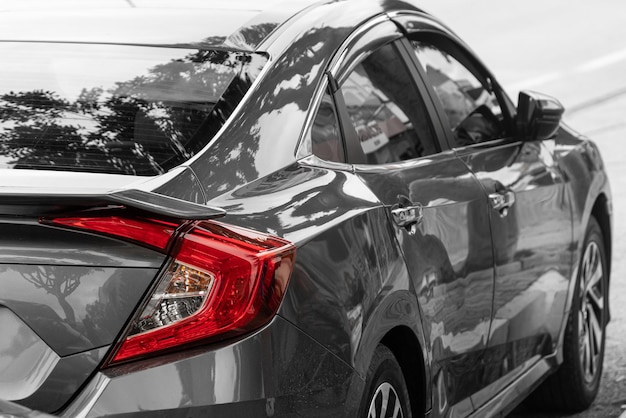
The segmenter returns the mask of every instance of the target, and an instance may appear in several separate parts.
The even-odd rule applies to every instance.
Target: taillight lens
[[[177,225],[143,219],[128,220],[117,217],[105,218],[58,218],[45,220],[48,224],[83,229],[137,241],[151,239],[150,245],[159,248],[172,248],[171,260],[160,276],[151,294],[131,323],[109,364],[119,363],[187,345],[224,339],[250,332],[269,322],[276,313],[282,300],[293,266],[296,248],[286,240],[253,231],[213,221],[195,223],[177,238],[173,233]],[[143,237],[139,230],[148,231]]]
[[[111,216],[89,217],[72,217],[42,218],[39,222],[60,227],[65,227],[79,229],[125,239],[150,247],[163,251],[166,250],[169,243],[175,231],[179,227],[179,223],[168,222],[160,220],[135,217],[131,217],[120,215],[109,215]],[[123,214],[123,211],[116,211],[119,212]]]
[[[128,334],[112,360],[115,363],[194,342],[226,338],[251,331],[267,323],[275,314],[282,300],[293,266],[295,247],[282,239],[214,222],[204,222],[197,225],[183,236],[172,262],[161,278],[149,301],[131,325]]]

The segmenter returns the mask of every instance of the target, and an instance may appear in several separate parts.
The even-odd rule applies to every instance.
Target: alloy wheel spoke
[[[603,271],[601,263],[597,263],[588,277],[586,281],[586,290],[588,291],[592,288],[596,286],[601,282],[603,275]]]
[[[597,244],[593,241],[588,244],[583,257],[580,285],[580,303],[578,317],[581,366],[587,380],[593,379],[598,370],[598,365],[604,330],[601,323],[604,309],[604,291],[603,286],[604,274],[600,250]]]
[[[370,404],[368,418],[383,418],[387,416],[387,411],[393,411],[393,418],[403,418],[402,406],[395,390],[391,384],[384,382],[377,389]]]
[[[378,415],[377,417],[375,406],[371,405],[369,413],[368,418],[378,418]]]
[[[382,402],[380,414],[381,417],[386,417],[389,400],[389,387],[385,385],[383,385],[381,389],[382,395]]]
[[[595,347],[594,352],[598,351],[600,344],[603,332],[602,327],[594,310],[592,309],[588,309],[589,332],[591,341]]]
[[[600,290],[596,288],[591,288],[587,293],[588,300],[589,305],[593,305],[592,307],[597,310],[602,311],[604,308],[604,298],[602,294],[601,290]]]
[[[402,411],[400,405],[400,403],[398,399],[396,399],[396,400],[392,417],[395,418],[402,418]]]
[[[582,350],[583,352],[583,370],[584,370],[586,374],[590,374],[591,362],[591,351],[590,342],[588,334],[587,335],[585,339],[584,337]]]
[[[589,356],[588,354],[589,361],[588,365],[586,372],[589,379],[593,378],[595,374],[596,366],[596,355],[597,355],[593,339],[593,335],[589,333],[588,338],[588,342]]]

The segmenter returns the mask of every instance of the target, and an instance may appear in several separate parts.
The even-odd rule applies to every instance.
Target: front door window
[[[495,94],[486,86],[465,66],[450,54],[429,43],[422,41],[411,41],[412,45],[417,56],[423,67],[427,77],[447,117],[455,142],[456,148],[501,138],[504,134],[503,112]]]

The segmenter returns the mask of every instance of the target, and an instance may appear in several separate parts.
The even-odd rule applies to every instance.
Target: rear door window
[[[327,161],[336,162],[345,162],[345,157],[342,138],[340,132],[337,115],[331,94],[327,91],[324,95],[313,120],[309,135],[311,136],[312,150],[313,154]]]
[[[226,51],[118,45],[0,42],[0,55],[4,58],[0,70],[0,168],[100,172],[133,175],[159,175],[184,162],[205,147],[227,120],[265,64],[267,59],[261,55]]]
[[[354,68],[340,88],[349,116],[356,131],[363,152],[369,164],[384,164],[408,160],[433,154],[439,151],[431,126],[429,115],[423,100],[416,87],[411,74],[394,44],[390,43],[376,50]]]

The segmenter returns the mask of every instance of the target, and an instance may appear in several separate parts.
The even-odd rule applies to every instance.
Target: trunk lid
[[[51,413],[61,409],[99,366],[157,276],[168,256],[166,250],[161,251],[133,242],[90,232],[62,228],[42,223],[42,219],[68,213],[91,216],[99,211],[125,211],[158,219],[167,219],[176,224],[183,220],[216,218],[223,215],[223,211],[145,191],[130,189],[110,192],[94,187],[91,193],[79,193],[78,188],[57,190],[43,194],[41,188],[21,189],[14,187],[0,187],[0,282],[3,290],[0,294],[0,327],[4,336],[0,343],[0,399],[16,402],[30,408]]]

